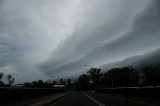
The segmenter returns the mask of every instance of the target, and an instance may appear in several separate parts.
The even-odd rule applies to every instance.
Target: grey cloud
[[[57,11],[58,5],[61,4],[57,1],[51,1],[49,0],[45,2],[42,0],[38,0],[33,2],[32,0],[25,1],[23,0],[17,0],[13,1],[7,0],[2,0],[0,6],[0,58],[0,71],[2,71],[6,70],[6,67],[10,67],[14,68],[15,73],[19,74],[21,79],[15,79],[19,82],[21,81],[32,80],[42,78],[49,78],[35,68],[35,64],[47,57],[50,48],[52,50],[54,46],[50,46],[50,43],[55,41],[57,43],[53,33],[53,37],[50,35],[54,32],[48,32],[51,30],[46,28],[46,24],[49,24],[48,27],[51,27],[51,19],[49,18],[52,18],[55,24],[52,28],[55,29],[55,28],[57,24],[56,22],[58,18],[52,13],[52,9]],[[12,68],[7,69],[7,71],[11,72]],[[58,34],[56,31],[54,33]],[[53,38],[48,38],[51,36]]]
[[[4,71],[12,70],[20,75],[17,79],[20,83],[21,81],[38,79],[40,78],[45,79],[52,78],[56,79],[62,77],[68,77],[70,76],[75,77],[79,74],[84,72],[85,68],[82,65],[87,64],[97,66],[114,61],[117,61],[124,58],[142,53],[148,52],[152,49],[155,49],[159,47],[159,19],[159,1],[157,0],[119,0],[104,0],[100,1],[94,0],[81,0],[77,1],[73,0],[34,0],[16,0],[12,1],[8,0],[1,0],[0,5],[0,71],[6,70]]]
[[[82,72],[81,71],[84,64],[90,64],[94,66],[99,66],[99,65],[126,58],[130,56],[136,55],[142,53],[148,52],[152,49],[154,49],[159,46],[158,39],[159,41],[159,37],[155,37],[151,36],[151,37],[154,41],[154,43],[149,41],[152,39],[146,39],[146,34],[151,33],[153,33],[152,32],[141,26],[145,26],[147,25],[143,25],[148,21],[153,24],[152,19],[146,20],[145,19],[147,14],[148,19],[149,18],[158,16],[159,14],[155,13],[154,16],[150,16],[150,12],[153,12],[158,9],[155,6],[153,10],[151,6],[156,4],[154,3],[157,1],[151,2],[148,1],[148,5],[143,2],[147,2],[145,1],[141,1],[141,5],[139,1],[127,2],[125,1],[126,4],[121,5],[122,7],[118,10],[118,13],[112,16],[112,19],[106,20],[106,18],[104,18],[104,20],[102,24],[96,27],[96,19],[94,21],[94,17],[92,22],[95,22],[95,23],[88,25],[88,23],[84,24],[84,27],[80,28],[77,32],[75,31],[74,35],[69,38],[62,44],[61,44],[59,48],[53,52],[53,54],[49,60],[39,65],[40,70],[48,75],[57,75],[57,78],[62,75],[65,76],[69,76],[68,72],[70,72],[75,75]],[[145,22],[140,23],[136,21],[142,20]],[[125,7],[123,8],[124,5],[127,5],[127,11]],[[146,44],[150,46],[146,47],[145,46]],[[159,27],[156,24],[155,27]],[[150,6],[149,3],[153,4]],[[141,29],[142,30],[137,30],[137,29]],[[135,6],[137,6],[136,10]],[[91,19],[88,20],[92,20],[92,17]],[[139,26],[139,28],[136,27]]]

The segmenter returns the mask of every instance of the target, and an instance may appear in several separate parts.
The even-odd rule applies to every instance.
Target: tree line
[[[62,77],[59,81],[60,82],[48,80],[47,81],[37,80],[39,81],[26,82],[24,83],[24,87],[37,88],[53,88],[55,84],[56,86],[57,84],[60,85],[66,85],[67,83],[68,87],[71,83],[71,80],[69,79],[65,79],[65,81]]]
[[[85,73],[79,76],[77,80],[76,86],[77,86],[81,89],[92,89],[96,87],[126,87],[151,86],[160,86],[160,68],[146,67],[141,70],[141,71],[136,69],[131,66],[127,66],[129,67],[115,68],[111,69],[104,72],[102,72],[102,70],[98,68],[91,68]],[[29,82],[25,82],[23,85],[23,87],[40,88],[53,88],[53,85],[59,84],[64,85],[68,86],[66,87],[71,87],[71,85],[74,86],[71,83],[71,79],[65,79],[61,78],[57,84],[57,81],[50,81],[52,80],[44,81],[40,80]],[[13,75],[9,74],[6,76],[8,83],[9,84],[4,84],[2,80],[4,76],[4,75],[1,71],[0,73],[0,86],[6,86],[11,87],[14,82],[15,78]]]
[[[85,74],[80,75],[78,79],[79,84],[82,89],[94,88],[95,87],[127,87],[150,86],[159,86],[160,84],[160,69],[158,68],[146,67],[142,69],[142,71],[136,69],[131,66],[127,67],[117,68],[111,69],[103,73],[102,74],[101,69],[96,68],[92,68]]]

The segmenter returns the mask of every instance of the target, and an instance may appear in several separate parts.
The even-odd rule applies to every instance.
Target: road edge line
[[[40,106],[47,106],[54,103],[55,102],[61,99],[65,96],[69,94],[71,92],[68,92],[64,94],[64,95],[52,100],[52,101],[49,102],[42,105]]]
[[[58,93],[57,96],[55,95],[54,94],[52,98],[52,96],[49,98],[45,98],[40,101],[27,105],[28,106],[48,106],[53,103],[61,99],[65,96],[69,94],[71,92],[63,92],[65,93],[60,93],[60,96]]]
[[[92,97],[85,93],[83,93],[83,94],[95,103],[99,106],[107,106],[102,103],[98,101]]]

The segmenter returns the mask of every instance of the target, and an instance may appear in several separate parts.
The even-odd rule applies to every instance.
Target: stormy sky
[[[84,73],[87,68],[83,66],[86,64],[96,67],[109,63],[118,61],[136,55],[142,55],[157,49],[160,47],[160,0],[0,0],[0,71],[6,74],[13,73],[16,77],[16,82],[30,81],[40,79],[44,80],[51,79],[56,79],[64,77],[75,77],[79,74]]]

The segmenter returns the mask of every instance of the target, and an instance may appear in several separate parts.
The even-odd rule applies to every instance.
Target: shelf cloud
[[[133,0],[135,1],[127,0],[103,0],[99,1],[95,0],[44,0],[16,0],[12,1],[8,0],[1,0],[0,5],[0,24],[1,22],[0,31],[0,71],[6,73],[15,73],[17,76],[16,81],[20,82],[39,79],[58,79],[62,77],[75,77],[80,74],[84,73],[85,67],[82,67],[86,64],[97,67],[111,62],[119,61],[132,56],[145,54],[160,47],[159,39],[160,40],[159,32],[160,26],[160,2],[157,0]]]

